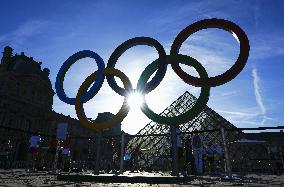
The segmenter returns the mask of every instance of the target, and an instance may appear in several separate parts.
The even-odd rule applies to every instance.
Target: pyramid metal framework
[[[139,164],[140,168],[143,168],[151,170],[162,170],[167,171],[171,170],[171,140],[170,135],[165,136],[161,136],[158,134],[169,134],[170,129],[169,125],[162,124],[158,124],[154,122],[151,122],[138,132],[136,137],[135,137],[128,143],[126,151],[131,154],[135,150],[140,149]],[[196,129],[200,131],[224,128],[232,129],[236,127],[213,110],[207,106],[206,106],[200,114],[192,120],[179,126],[182,132],[188,132],[188,134],[184,134],[182,137],[184,141],[189,140],[190,138],[190,132]],[[176,116],[186,112],[193,107],[196,102],[197,98],[191,94],[187,91],[182,95],[163,111],[160,115],[165,116]],[[202,134],[205,139],[205,144],[211,143],[214,144],[223,145],[220,131],[216,131],[214,132],[203,132]],[[227,142],[232,142],[238,139],[239,135],[243,132],[237,131],[227,131],[226,136]],[[151,136],[144,136],[146,135],[153,135]]]

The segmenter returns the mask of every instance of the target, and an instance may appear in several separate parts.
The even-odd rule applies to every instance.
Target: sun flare
[[[132,108],[140,108],[143,103],[143,97],[141,93],[137,92],[133,92],[129,94],[127,98],[127,102],[129,107]]]

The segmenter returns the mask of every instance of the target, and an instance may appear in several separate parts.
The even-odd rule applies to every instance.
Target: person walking
[[[203,163],[202,156],[204,152],[204,140],[203,136],[199,134],[197,130],[194,130],[191,142],[192,142],[192,149],[195,161],[196,170],[198,174],[202,174],[203,172]]]

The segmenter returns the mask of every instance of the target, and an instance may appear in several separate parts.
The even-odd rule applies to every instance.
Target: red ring
[[[179,65],[179,63],[172,63],[171,65],[176,74],[187,83],[197,87],[208,86],[213,87],[218,86],[224,84],[228,82],[237,76],[242,70],[246,64],[249,54],[250,47],[248,38],[244,31],[240,27],[234,23],[227,20],[214,18],[212,19],[205,19],[194,23],[188,26],[179,33],[172,44],[170,54],[178,54],[181,46],[184,41],[192,34],[200,30],[208,28],[217,28],[225,30],[232,33],[232,34],[237,36],[240,44],[240,52],[238,58],[233,66],[228,70],[222,74],[214,77],[202,78],[192,76],[183,71]]]

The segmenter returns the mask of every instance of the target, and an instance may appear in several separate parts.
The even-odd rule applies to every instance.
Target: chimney
[[[48,77],[50,73],[50,70],[48,68],[44,68],[43,71],[44,76]]]
[[[8,70],[9,64],[13,55],[12,53],[13,49],[9,46],[6,46],[4,49],[3,55],[1,61],[0,68],[0,72],[4,72]]]
[[[11,57],[12,57],[12,53],[13,49],[9,46],[6,46],[4,49],[3,55],[1,61],[1,63],[5,64],[6,62],[8,64]]]

